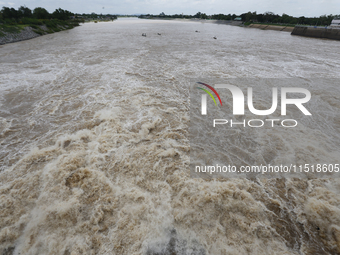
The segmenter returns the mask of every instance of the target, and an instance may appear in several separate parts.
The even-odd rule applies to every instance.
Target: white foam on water
[[[74,29],[0,47],[1,70],[0,75],[0,144],[1,167],[0,182],[1,219],[0,226],[0,251],[16,254],[248,254],[334,254],[340,252],[339,179],[271,179],[265,180],[231,179],[207,180],[190,178],[188,129],[189,121],[189,86],[196,77],[235,78],[286,78],[297,77],[308,80],[322,77],[339,78],[339,52],[328,50],[339,47],[337,42],[292,36],[288,33],[193,22],[161,21],[124,19],[109,23],[86,24]],[[234,130],[229,137],[230,149],[224,158],[249,162],[287,163],[300,157],[304,159],[339,158],[339,110],[339,85],[334,83],[332,88],[311,87],[314,102],[310,109],[315,115],[323,117],[328,122],[311,126],[307,119],[295,135],[303,137],[304,144],[294,144],[295,137],[283,129],[272,131],[261,137],[255,132]]]

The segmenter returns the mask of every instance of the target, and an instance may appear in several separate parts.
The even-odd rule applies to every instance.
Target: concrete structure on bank
[[[297,24],[291,34],[293,35],[297,35],[309,37],[320,38],[324,38],[336,40],[340,40],[340,30],[339,28],[329,27],[316,27],[298,26]]]
[[[257,28],[265,30],[272,30],[279,31],[292,32],[294,28],[295,27],[283,26],[266,25],[260,24],[251,24],[248,26],[246,27],[253,28]]]

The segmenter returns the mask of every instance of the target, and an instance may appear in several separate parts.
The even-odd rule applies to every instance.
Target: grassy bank
[[[28,26],[29,25],[10,25],[0,24],[0,37],[5,35],[5,33],[20,33],[20,31],[24,29],[24,28]]]
[[[295,27],[296,24],[286,24],[270,23],[260,23],[256,22],[252,23],[248,22],[249,23],[245,23],[245,25],[249,25],[252,24],[261,25],[274,26],[278,26],[283,27],[281,26],[288,27]]]
[[[9,33],[16,34],[20,33],[23,30],[27,27],[31,27],[33,31],[34,32],[40,35],[42,35],[50,33],[58,32],[62,30],[74,28],[75,26],[79,26],[79,20],[54,20],[32,19],[26,19],[26,20],[18,22],[19,23],[13,22],[4,24],[0,24],[0,37],[5,35]]]
[[[80,25],[78,24],[85,21],[82,17],[78,18],[74,13],[60,8],[55,10],[52,14],[42,7],[36,7],[33,11],[26,6],[22,6],[17,9],[6,7],[2,7],[0,14],[0,44],[4,44],[14,42],[30,39],[39,36],[73,28]]]

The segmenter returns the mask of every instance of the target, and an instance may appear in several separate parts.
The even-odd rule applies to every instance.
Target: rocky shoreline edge
[[[37,26],[38,29],[33,28],[29,26],[28,26],[24,28],[19,32],[18,33],[2,31],[0,29],[0,45],[4,45],[4,44],[17,42],[27,40],[34,38],[51,33],[57,32],[73,28],[74,27],[68,27],[58,26],[58,31],[54,31],[52,32],[45,26],[47,25],[40,25],[42,26]]]
[[[0,32],[4,34],[4,35],[0,37],[0,45],[6,44],[9,43],[21,41],[31,39],[40,36],[39,34],[35,33],[31,27],[26,27],[18,33],[10,33],[2,31]]]

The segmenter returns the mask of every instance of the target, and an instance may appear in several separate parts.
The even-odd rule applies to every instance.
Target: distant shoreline
[[[198,19],[194,19],[176,18],[154,18],[150,19],[146,18],[142,18],[140,19],[151,20],[160,20],[175,21],[196,22],[205,23],[222,24],[240,26],[242,26],[242,21],[224,20],[216,20]]]
[[[154,18],[149,20],[168,20],[177,21],[196,22],[204,23],[221,24],[230,25],[243,27],[248,28],[258,28],[264,30],[282,31],[285,32],[292,32],[294,28],[295,27],[287,26],[280,26],[268,24],[269,25],[259,24],[255,24],[245,25],[241,22],[243,21],[223,20],[215,20],[195,19],[186,19],[176,18],[172,19],[168,18]]]

